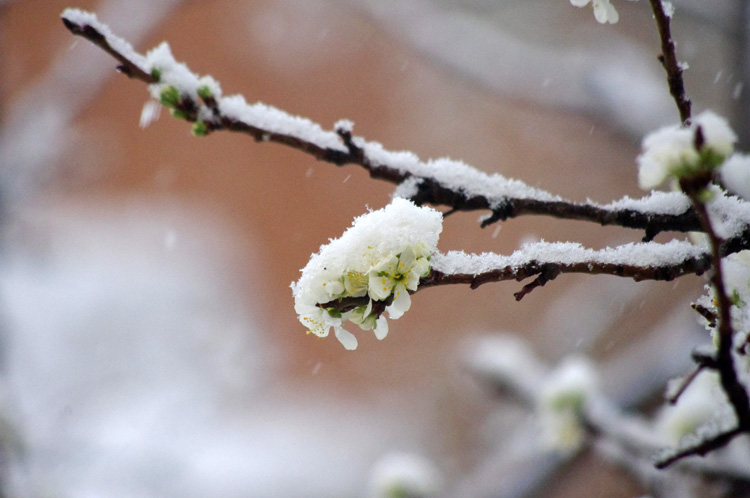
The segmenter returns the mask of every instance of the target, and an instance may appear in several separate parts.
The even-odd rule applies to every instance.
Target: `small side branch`
[[[732,441],[735,437],[744,432],[742,428],[737,427],[705,440],[700,443],[676,451],[670,452],[664,456],[656,459],[655,464],[656,468],[660,469],[664,469],[677,462],[687,457],[694,456],[704,456],[712,451],[720,449]]]
[[[112,46],[106,36],[100,32],[94,27],[87,24],[79,25],[63,16],[62,20],[66,28],[76,35],[84,37],[119,61],[120,65],[116,68],[128,77],[142,81],[148,84],[157,83],[158,79],[154,76],[146,72],[137,64]]]

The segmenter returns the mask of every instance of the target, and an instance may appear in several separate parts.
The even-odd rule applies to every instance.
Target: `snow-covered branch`
[[[479,255],[455,251],[445,254],[437,253],[432,255],[430,273],[419,280],[419,289],[452,284],[465,284],[474,289],[486,283],[506,281],[520,281],[533,277],[537,277],[513,295],[518,301],[534,289],[544,285],[561,274],[576,273],[595,275],[607,275],[631,278],[637,281],[648,280],[669,281],[687,274],[701,274],[711,267],[711,254],[698,246],[686,242],[672,241],[666,244],[647,243],[629,244],[599,251],[585,248],[576,243],[551,243],[541,242],[527,245],[509,256],[487,253]],[[325,309],[335,309],[345,312],[367,304],[368,296],[338,298],[318,305]],[[384,310],[376,308],[378,314]]]
[[[194,123],[194,134],[204,135],[221,130],[245,133],[262,142],[276,142],[302,151],[316,158],[339,166],[353,164],[363,167],[373,178],[387,181],[400,186],[397,194],[410,198],[419,204],[447,205],[452,211],[487,210],[491,213],[482,220],[483,227],[497,221],[525,215],[540,215],[645,230],[645,241],[664,231],[688,232],[701,230],[701,225],[687,198],[679,193],[654,193],[642,199],[625,198],[608,204],[570,202],[549,192],[531,187],[520,181],[482,172],[460,161],[441,159],[424,162],[411,152],[390,152],[380,144],[352,136],[352,122],[343,120],[336,123],[334,131],[327,131],[315,123],[261,103],[250,105],[239,95],[222,97],[218,84],[209,77],[202,79],[174,60],[165,44],[143,56],[134,51],[127,42],[118,38],[92,14],[70,9],[62,13],[65,26],[73,33],[83,37],[102,48],[118,60],[118,68],[128,76],[151,85],[152,93],[178,117]]]

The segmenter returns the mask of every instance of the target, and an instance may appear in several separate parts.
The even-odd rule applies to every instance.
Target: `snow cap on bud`
[[[725,119],[710,111],[706,111],[694,118],[689,126],[671,126],[662,128],[646,136],[642,145],[643,153],[636,158],[639,166],[639,184],[642,189],[647,190],[656,187],[670,177],[690,176],[705,170],[713,170],[718,167],[732,154],[737,138]]]

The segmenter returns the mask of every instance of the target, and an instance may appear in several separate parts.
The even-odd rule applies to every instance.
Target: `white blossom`
[[[721,165],[726,158],[731,155],[737,138],[725,119],[710,111],[706,111],[693,119],[689,126],[671,126],[662,128],[646,136],[642,145],[643,153],[637,157],[639,168],[639,186],[646,190],[658,186],[671,176],[677,177],[693,174],[704,168],[713,169]],[[703,140],[696,140],[699,127]],[[695,145],[700,142],[700,149]]]
[[[420,279],[428,275],[431,268],[429,260],[435,251],[442,225],[442,214],[430,208],[417,206],[406,199],[395,198],[386,208],[360,216],[342,236],[321,247],[302,271],[299,281],[292,284],[296,310],[300,320],[312,334],[322,337],[327,336],[333,327],[335,335],[347,349],[356,349],[357,338],[342,327],[348,320],[363,330],[372,330],[378,340],[388,335],[388,323],[382,314],[383,308],[393,320],[400,318],[411,306],[410,293],[417,290]],[[334,303],[348,298],[361,298],[363,303],[352,309],[339,310]],[[375,308],[374,302],[386,303]]]
[[[567,359],[554,371],[550,373],[542,386],[538,395],[537,406],[541,424],[543,441],[550,447],[559,451],[567,452],[579,449],[582,444],[585,433],[581,423],[581,418],[592,399],[598,391],[598,386],[595,369],[589,361],[581,357],[572,357]]]
[[[611,5],[610,0],[570,0],[572,5],[579,7],[583,7],[591,3],[596,20],[600,23],[604,24],[608,22],[612,24],[618,23],[619,15],[613,5]]]

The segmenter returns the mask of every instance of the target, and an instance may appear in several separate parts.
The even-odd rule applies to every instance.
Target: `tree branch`
[[[516,180],[510,180],[498,175],[489,175],[459,162],[443,160],[424,163],[411,154],[388,152],[378,144],[352,136],[350,127],[338,126],[336,132],[341,138],[341,146],[332,146],[310,138],[304,134],[296,134],[270,128],[262,123],[240,118],[225,111],[221,98],[207,97],[202,102],[183,93],[175,108],[188,121],[203,123],[205,134],[220,130],[225,130],[248,134],[258,141],[279,143],[302,151],[316,158],[339,166],[353,164],[361,166],[374,178],[401,185],[408,180],[417,188],[408,196],[418,204],[426,203],[449,206],[453,211],[489,210],[491,214],[482,222],[482,228],[498,221],[525,215],[543,215],[561,219],[588,221],[593,223],[645,230],[645,240],[650,240],[657,234],[664,231],[688,232],[701,230],[699,219],[686,201],[681,209],[675,209],[674,201],[680,202],[677,194],[671,194],[671,207],[665,208],[657,203],[650,203],[651,197],[644,198],[641,203],[628,199],[607,205],[570,202],[544,191],[532,188]],[[118,69],[131,78],[150,84],[171,82],[162,81],[117,49],[101,24],[93,22],[79,24],[75,20],[63,17],[63,23],[74,35],[81,36],[100,47],[120,62]],[[276,113],[297,120],[277,109],[271,110]]]

